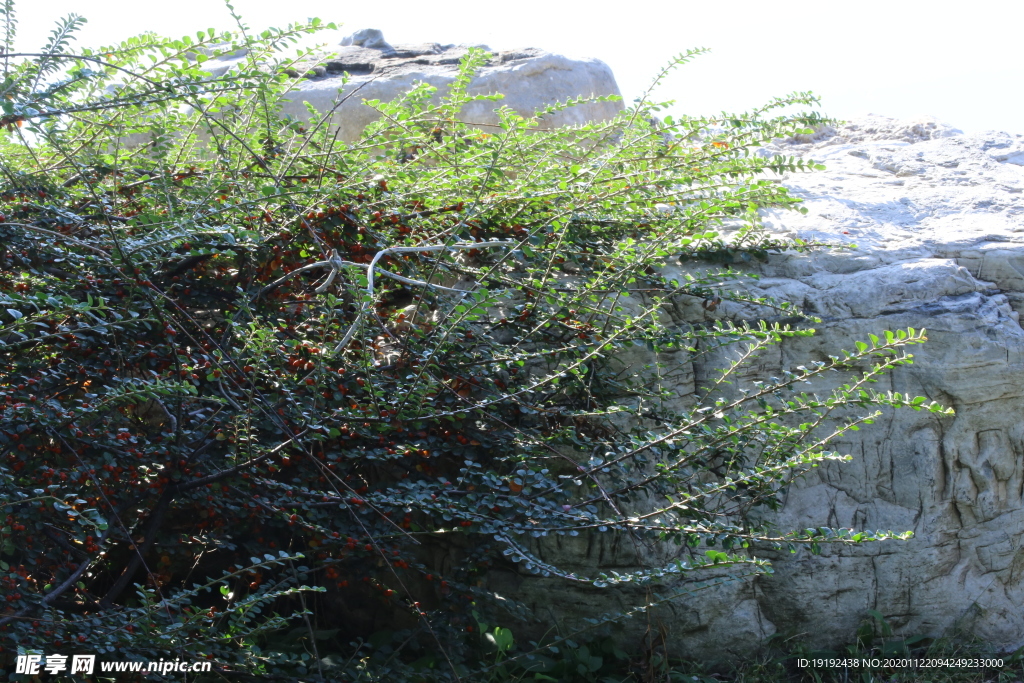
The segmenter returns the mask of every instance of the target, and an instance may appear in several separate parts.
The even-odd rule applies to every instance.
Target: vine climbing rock
[[[741,284],[751,295],[793,302],[820,319],[817,336],[789,338],[758,359],[742,376],[744,381],[764,380],[811,361],[823,361],[873,334],[910,327],[928,329],[928,343],[914,349],[915,364],[896,368],[877,389],[929,397],[955,409],[955,417],[907,410],[885,412],[874,424],[844,435],[831,447],[853,461],[824,463],[788,487],[785,507],[773,517],[781,531],[820,526],[915,532],[911,540],[825,547],[820,555],[758,545],[751,553],[774,561],[774,575],[718,582],[623,622],[634,638],[662,630],[669,654],[727,663],[752,651],[773,634],[797,635],[812,648],[834,648],[853,642],[860,622],[879,612],[899,636],[943,636],[960,631],[974,634],[995,650],[1010,651],[1024,644],[1024,357],[1024,137],[995,131],[970,135],[930,118],[903,121],[872,116],[768,145],[757,153],[804,157],[825,164],[828,170],[787,175],[780,180],[804,201],[809,213],[764,212],[765,227],[778,236],[828,242],[847,248],[772,255],[766,264],[738,264],[761,275]],[[306,120],[306,103],[330,117],[343,139],[353,141],[378,114],[361,100],[391,100],[422,79],[444,90],[454,82],[458,62],[469,47],[435,44],[390,46],[378,32],[365,31],[296,67],[298,82],[285,112]],[[609,67],[597,60],[576,60],[535,49],[496,53],[469,85],[471,94],[505,93],[504,102],[473,102],[461,115],[484,126],[498,123],[493,109],[504,103],[524,115],[568,98],[619,94]],[[587,628],[590,620],[644,603],[653,594],[638,585],[604,589],[521,571],[492,571],[484,581],[489,589],[530,606],[541,622],[533,633],[520,629],[522,639]],[[672,544],[634,544],[601,535],[545,539],[532,548],[542,561],[588,576],[664,565],[688,552]],[[709,306],[697,299],[674,302],[667,312],[678,326],[715,318],[737,322],[772,318],[766,310],[726,299]],[[676,395],[684,402],[712,383],[734,347],[693,360],[676,353]],[[622,110],[619,102],[594,102],[560,111],[548,119],[552,126],[607,119]],[[668,279],[684,280],[684,266],[670,262],[660,265]],[[236,57],[204,63],[211,70],[229,71]],[[827,394],[828,384],[807,388]],[[681,585],[656,588],[662,595]]]
[[[390,46],[378,29],[363,29],[346,37],[340,45],[310,57],[289,72],[293,75],[306,77],[296,85],[283,112],[303,120],[309,119],[306,103],[312,104],[319,113],[331,112],[331,124],[337,127],[341,140],[354,141],[365,127],[378,118],[378,112],[363,103],[363,99],[387,102],[409,91],[418,80],[439,88],[435,100],[444,95],[457,76],[458,64],[470,48],[487,46],[424,44]],[[494,53],[467,88],[471,95],[502,93],[504,100],[470,102],[462,111],[463,119],[485,126],[495,126],[500,122],[493,109],[506,105],[522,115],[531,115],[546,107],[572,98],[619,95],[619,90],[610,68],[597,59],[576,59],[532,48]],[[546,116],[543,120],[549,126],[575,125],[611,118],[623,109],[622,101],[583,103]],[[203,68],[215,75],[222,75],[241,62],[243,55],[236,55],[204,62]]]
[[[1024,136],[995,131],[969,135],[929,118],[906,121],[871,116],[773,144],[758,153],[794,155],[826,164],[826,171],[785,175],[782,180],[809,212],[764,212],[766,227],[776,235],[843,245],[846,249],[772,255],[766,264],[742,267],[761,272],[742,286],[753,296],[793,301],[821,319],[814,337],[789,338],[742,374],[743,381],[765,380],[809,361],[823,361],[873,334],[912,327],[927,330],[928,342],[914,349],[914,364],[899,367],[874,389],[928,397],[956,410],[954,417],[910,410],[886,411],[873,424],[844,435],[830,446],[853,460],[820,465],[790,486],[783,510],[773,517],[781,531],[826,526],[914,532],[911,540],[824,547],[822,554],[758,546],[752,553],[773,561],[775,574],[713,585],[624,623],[637,636],[663,628],[672,654],[725,663],[750,652],[772,634],[794,635],[816,649],[853,644],[858,626],[879,612],[899,637],[974,634],[995,651],[1011,651],[1024,645],[1024,334],[1019,321],[1024,308]],[[592,618],[650,599],[644,589],[629,586],[612,592],[568,585],[561,579],[509,574],[492,576],[492,589],[519,598],[552,623],[581,628]],[[597,535],[587,539],[558,538],[537,548],[544,560],[592,574],[659,566],[687,553],[676,546],[632,544]],[[677,304],[672,312],[678,325],[711,318],[736,321],[763,319],[765,310],[728,300],[709,311],[696,300]],[[677,394],[685,397],[706,387],[737,350],[731,349],[694,362],[683,359]],[[670,278],[684,275],[677,263],[663,268]],[[827,396],[829,383],[805,388]],[[831,387],[850,380],[848,375],[835,375]]]

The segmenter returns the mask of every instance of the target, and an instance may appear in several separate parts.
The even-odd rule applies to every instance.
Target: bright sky
[[[676,71],[656,98],[678,100],[678,111],[694,115],[744,111],[796,90],[811,90],[822,98],[821,112],[837,118],[851,118],[868,112],[901,118],[928,114],[971,133],[992,129],[1024,133],[1024,58],[1017,35],[1024,24],[1024,3],[987,0],[945,4],[919,0],[861,0],[856,3],[832,2],[647,0],[593,4],[555,0],[544,2],[486,2],[479,0],[366,0],[362,2],[235,0],[235,7],[254,29],[315,17],[342,24],[339,33],[323,32],[321,41],[334,43],[357,28],[380,28],[391,44],[427,42],[487,44],[492,48],[538,47],[565,54],[600,58],[612,67],[623,95],[629,101],[645,90],[651,78],[671,57],[689,48],[706,47],[712,51]],[[108,44],[149,29],[176,38],[206,28],[228,29],[234,27],[225,6],[215,0],[175,0],[171,3],[136,0],[17,0],[20,49],[39,50],[55,19],[73,12],[89,19],[78,41],[85,46]]]

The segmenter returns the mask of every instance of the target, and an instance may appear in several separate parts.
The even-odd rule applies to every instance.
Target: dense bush
[[[149,35],[98,50],[69,53],[70,18],[38,55],[11,55],[13,8],[8,1],[0,145],[0,545],[0,662],[18,652],[96,652],[109,659],[210,658],[224,677],[267,675],[289,680],[480,680],[503,675],[555,680],[580,676],[576,665],[515,657],[532,649],[493,625],[524,618],[512,600],[496,600],[482,579],[497,565],[609,588],[623,582],[665,587],[662,600],[689,589],[706,565],[733,566],[737,574],[768,570],[749,550],[758,538],[777,543],[861,542],[890,535],[823,528],[780,533],[748,512],[778,506],[778,494],[796,471],[838,455],[825,449],[830,436],[871,420],[874,405],[942,409],[919,398],[874,393],[866,386],[891,366],[909,362],[901,347],[924,340],[920,332],[889,334],[827,363],[808,364],[728,401],[718,392],[747,360],[787,336],[814,334],[785,302],[744,300],[764,310],[762,321],[729,322],[721,318],[740,264],[801,245],[772,239],[760,226],[759,209],[797,204],[767,173],[809,169],[799,160],[751,154],[752,149],[823,121],[818,115],[769,116],[785,106],[816,102],[810,94],[794,95],[747,114],[714,118],[653,118],[660,108],[643,98],[612,121],[556,131],[503,107],[500,126],[480,130],[459,121],[469,79],[488,57],[473,51],[442,100],[425,84],[393,103],[368,102],[383,114],[357,144],[340,144],[322,112],[301,123],[275,114],[291,85],[282,50],[318,24],[170,41]],[[604,533],[678,543],[673,562],[613,576],[582,574],[542,561],[535,552],[544,537]],[[668,361],[694,358],[724,345],[747,350],[722,376],[682,401]],[[249,49],[247,64],[219,79],[200,71],[205,55]],[[850,384],[819,397],[792,388],[836,368],[851,372]],[[667,313],[680,301],[699,302],[703,317],[684,324]],[[660,269],[668,261],[699,264],[683,281],[667,281]],[[465,555],[454,567],[441,561],[452,546]]]

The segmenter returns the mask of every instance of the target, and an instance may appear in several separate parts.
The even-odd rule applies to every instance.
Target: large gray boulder
[[[929,342],[914,349],[915,363],[892,374],[892,390],[929,396],[956,409],[952,419],[899,410],[837,446],[855,457],[853,462],[818,469],[792,491],[779,523],[796,528],[818,519],[839,526],[915,531],[913,540],[782,559],[773,578],[759,581],[763,619],[776,627],[809,632],[820,645],[846,640],[869,609],[878,610],[903,634],[940,635],[957,628],[974,633],[994,647],[1009,650],[1024,645],[1024,548],[1020,547],[1024,521],[1024,334],[1019,323],[1024,297],[1024,137],[995,131],[971,136],[928,119],[905,122],[870,116],[813,140],[779,145],[780,151],[807,156],[826,164],[828,171],[784,178],[784,183],[805,200],[809,213],[774,216],[774,229],[806,239],[830,239],[859,245],[849,252],[775,258],[753,290],[788,297],[825,319],[817,338],[796,340],[783,346],[782,366],[851,344],[871,332],[911,326],[928,330]]]
[[[1024,645],[1024,331],[1019,324],[1024,298],[1024,137],[998,132],[968,135],[929,118],[901,121],[873,116],[773,144],[759,153],[803,156],[826,164],[827,171],[787,175],[780,180],[804,201],[809,213],[765,212],[766,225],[777,235],[851,245],[857,248],[776,255],[759,268],[761,278],[743,283],[752,294],[792,301],[823,319],[814,338],[790,338],[743,377],[763,380],[811,360],[824,360],[873,333],[910,327],[928,330],[928,343],[911,348],[915,364],[898,368],[877,389],[926,396],[956,409],[952,417],[908,410],[888,411],[875,424],[847,434],[831,447],[853,456],[852,462],[821,465],[796,482],[775,521],[782,530],[823,526],[915,532],[911,540],[825,548],[821,555],[759,549],[756,555],[773,560],[776,574],[718,584],[625,623],[635,637],[663,629],[672,654],[722,662],[748,654],[774,633],[790,634],[818,649],[851,644],[860,623],[879,611],[898,634],[933,636],[972,633],[996,650],[1009,651]],[[560,579],[505,575],[493,580],[499,592],[519,597],[551,623],[584,627],[586,618],[645,602],[645,591],[575,588]],[[557,539],[539,549],[545,559],[577,565],[593,573],[660,565],[680,550],[609,542],[599,536],[589,539]],[[683,358],[677,394],[683,398],[708,383],[729,358],[722,354],[696,362]],[[765,311],[726,302],[712,315],[736,320],[761,318]],[[679,325],[710,316],[696,303],[672,311]],[[666,266],[667,276],[681,276],[681,266]]]
[[[380,118],[378,112],[364,104],[363,100],[390,101],[407,92],[420,80],[439,88],[435,101],[444,95],[457,76],[458,63],[472,46],[489,49],[485,46],[425,44],[390,46],[378,29],[363,29],[345,38],[339,46],[310,57],[290,70],[292,76],[301,77],[283,110],[287,114],[302,120],[310,119],[306,103],[313,105],[318,112],[330,115],[330,124],[336,127],[342,140],[355,141],[367,125]],[[463,120],[485,126],[499,123],[493,109],[505,105],[525,116],[531,115],[543,108],[572,98],[615,95],[620,94],[612,72],[606,64],[596,59],[575,59],[533,48],[495,53],[472,81],[468,89],[470,95],[504,94],[504,100],[472,102],[461,113]],[[543,119],[547,125],[554,127],[611,119],[624,108],[621,101],[586,103],[551,114]],[[203,68],[216,76],[225,74],[242,61],[243,55],[236,54],[224,58],[205,62]]]

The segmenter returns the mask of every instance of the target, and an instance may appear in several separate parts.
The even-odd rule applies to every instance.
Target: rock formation
[[[722,662],[749,652],[772,633],[795,635],[813,647],[826,648],[852,643],[858,625],[876,609],[900,635],[941,636],[960,631],[975,635],[1004,652],[1024,645],[1024,334],[1019,322],[1024,299],[1024,137],[996,132],[970,136],[930,119],[900,121],[874,116],[771,145],[760,153],[802,156],[826,164],[827,171],[787,175],[782,180],[810,212],[771,212],[765,224],[778,235],[857,246],[852,249],[776,255],[760,268],[761,278],[745,284],[751,293],[795,302],[822,319],[816,337],[789,339],[757,366],[755,379],[764,379],[811,360],[823,360],[873,333],[910,327],[928,329],[928,343],[912,348],[915,364],[898,368],[880,389],[927,396],[957,410],[954,418],[906,410],[888,411],[876,423],[833,444],[835,450],[853,455],[853,462],[823,465],[797,481],[776,521],[783,531],[820,525],[915,532],[914,539],[826,549],[819,555],[762,550],[756,554],[773,560],[776,574],[710,588],[625,624],[635,636],[660,625],[674,654]],[[493,584],[503,592],[520,597],[544,616],[579,628],[585,618],[643,602],[643,591],[569,590],[561,580],[505,576]],[[638,565],[634,549],[613,547],[597,538],[584,543],[559,541],[546,558],[564,561],[576,556],[588,567],[609,571]],[[689,363],[677,393],[685,395],[709,380],[724,358]],[[758,311],[725,301],[715,315],[738,320],[759,318]],[[676,551],[654,547],[643,560],[661,563]],[[706,315],[696,309],[678,312],[680,323]]]
[[[332,112],[331,124],[338,127],[341,140],[354,141],[366,126],[378,118],[376,110],[363,104],[363,100],[389,101],[410,90],[416,81],[424,81],[438,88],[440,97],[455,80],[458,64],[471,46],[430,44],[390,46],[378,29],[363,29],[345,38],[339,46],[306,59],[291,72],[293,76],[307,76],[296,88],[283,112],[303,120],[308,120],[307,101],[321,113]],[[597,59],[574,59],[536,49],[498,52],[479,72],[468,89],[470,95],[502,93],[505,97],[501,102],[482,101],[468,104],[462,111],[464,120],[485,125],[498,124],[495,107],[506,105],[523,115],[530,115],[547,106],[577,97],[620,95],[611,68]],[[551,126],[572,125],[611,118],[623,109],[622,102],[587,103],[560,111],[545,118]],[[205,62],[202,67],[214,75],[223,75],[241,60],[242,54]]]
[[[778,146],[825,163],[827,171],[784,178],[784,182],[805,200],[809,213],[777,216],[773,228],[799,237],[857,243],[853,251],[775,258],[765,269],[757,289],[794,300],[824,319],[819,337],[784,345],[782,364],[843,346],[884,329],[927,328],[929,342],[914,349],[915,363],[893,374],[892,390],[925,395],[956,408],[955,418],[937,418],[900,410],[838,446],[855,461],[818,470],[792,492],[780,524],[796,527],[815,518],[842,526],[914,530],[915,538],[905,543],[888,542],[819,557],[799,556],[777,563],[778,575],[759,583],[762,618],[777,628],[798,628],[824,644],[846,639],[869,608],[878,611],[905,634],[939,635],[957,627],[976,634],[997,648],[1012,649],[1024,644],[1024,548],[1020,547],[1024,518],[1024,334],[1019,322],[1024,296],[1024,137],[996,132],[971,136],[929,120],[902,122],[872,116],[823,135],[822,139]]]

